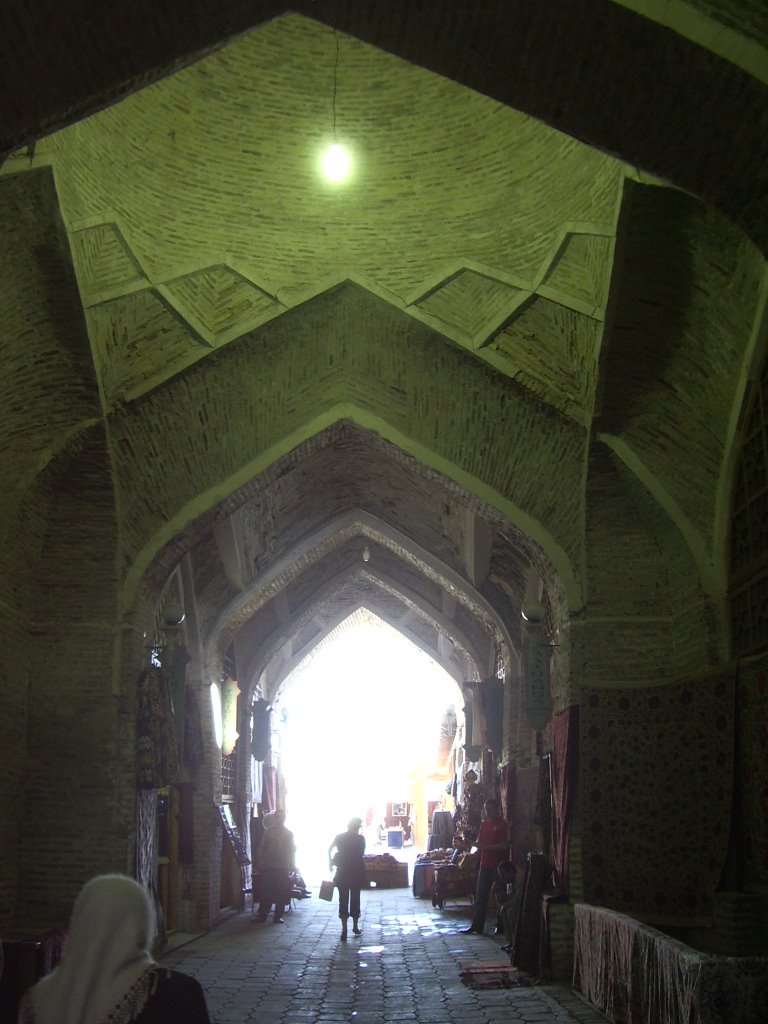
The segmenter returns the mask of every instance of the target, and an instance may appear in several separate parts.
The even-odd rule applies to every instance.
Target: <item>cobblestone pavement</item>
[[[213,931],[166,954],[161,962],[197,977],[205,990],[213,1024],[377,1024],[410,1020],[419,1024],[490,1024],[496,1022],[531,1024],[603,1024],[607,1020],[566,987],[552,985],[493,990],[472,990],[463,985],[458,974],[463,964],[509,964],[498,937],[461,934],[469,919],[468,907],[434,910],[429,902],[415,899],[408,889],[363,892],[362,936],[341,943],[337,904],[320,901],[315,890],[312,897],[298,902],[283,924],[258,923],[250,911],[229,917]]]

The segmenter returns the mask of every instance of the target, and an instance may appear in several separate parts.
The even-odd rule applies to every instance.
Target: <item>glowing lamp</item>
[[[334,141],[322,156],[321,165],[323,173],[328,180],[335,183],[340,183],[347,179],[351,173],[352,163],[349,151],[338,141]]]

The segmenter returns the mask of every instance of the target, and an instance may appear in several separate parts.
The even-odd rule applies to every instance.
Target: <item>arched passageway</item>
[[[579,768],[589,797],[572,838],[574,897],[711,934],[723,904],[728,821],[734,806],[751,807],[750,844],[765,848],[760,784],[733,780],[734,651],[744,657],[764,652],[763,440],[752,432],[734,510],[731,498],[751,385],[764,359],[766,331],[765,25],[751,0],[675,5],[579,0],[564,10],[530,0],[442,4],[298,3],[299,14],[276,4],[210,4],[112,4],[101,23],[67,5],[61,32],[51,30],[51,11],[27,1],[12,6],[4,73],[27,83],[37,61],[36,89],[7,88],[14,110],[3,122],[3,151],[26,144],[0,167],[3,377],[0,525],[5,541],[0,587],[6,685],[0,693],[9,769],[0,780],[0,812],[12,855],[0,861],[0,928],[60,925],[83,876],[156,860],[134,813],[167,780],[185,802],[177,884],[179,921],[210,923],[222,909],[222,835],[214,808],[248,793],[237,757],[220,755],[209,710],[212,687],[236,679],[246,710],[257,687],[269,695],[350,612],[366,606],[469,687],[478,744],[512,774],[528,808],[542,759],[560,750],[554,728],[580,725]],[[163,777],[141,778],[134,742],[137,709],[155,657],[194,724],[179,767],[167,760]],[[371,159],[346,193],[319,188],[308,155],[328,119],[334,29],[341,38],[343,118]],[[766,858],[734,848],[727,882],[765,893]],[[763,763],[760,730],[743,736],[749,766]],[[502,716],[483,699],[504,675]],[[728,533],[744,548],[728,580]],[[758,668],[751,699],[762,708],[764,673]],[[519,850],[540,843],[531,817]],[[166,731],[187,738],[186,715]]]
[[[368,850],[387,849],[387,838],[381,830],[396,825],[403,831],[403,844],[414,853],[427,850],[432,811],[447,808],[453,813],[458,797],[452,786],[463,767],[464,695],[456,682],[426,654],[372,613],[362,608],[347,619],[286,679],[274,701],[275,720],[280,724],[280,764],[285,783],[288,824],[296,834],[299,862],[305,878],[314,882],[327,874],[327,846],[351,816],[361,817]],[[444,737],[441,731],[450,712],[454,721]]]
[[[348,741],[337,750],[339,722],[331,720],[316,732],[309,773],[289,772],[290,727],[269,730],[269,743],[254,755],[255,713],[267,705],[271,724],[280,723],[301,664],[315,660],[346,630],[351,615],[365,614],[445,676],[446,695],[432,703],[432,737],[418,736],[403,744],[414,693],[392,702],[393,681],[379,680],[356,706],[355,727],[364,750],[372,746],[365,725],[374,716],[379,727],[376,691],[386,692],[390,724],[376,731],[380,764],[389,759],[390,779],[358,813],[399,819],[421,849],[427,846],[432,812],[438,807],[453,812],[461,798],[464,770],[472,764],[489,795],[498,785],[498,767],[514,756],[521,765],[538,758],[536,731],[524,715],[519,658],[535,622],[524,623],[519,613],[532,595],[540,642],[551,639],[557,626],[566,622],[565,588],[542,549],[499,510],[357,423],[343,420],[306,440],[203,514],[160,551],[141,584],[136,610],[180,604],[189,615],[182,627],[191,683],[224,695],[224,739],[221,750],[209,730],[205,759],[216,798],[240,829],[245,857],[249,856],[252,823],[278,805],[300,818],[317,818],[317,793],[333,790],[340,775],[358,776],[360,755]],[[241,871],[211,818],[195,829],[208,857],[186,873],[190,893],[199,887],[208,893],[209,916],[238,898]],[[456,731],[437,764],[441,719],[450,706],[457,719]],[[339,691],[335,680],[328,674],[318,686],[323,705],[333,707]],[[196,819],[206,820],[205,791],[196,784],[191,799]],[[558,676],[553,690],[565,701],[567,676]],[[568,650],[562,642],[553,652],[553,666]],[[409,804],[405,814],[392,814],[393,803]],[[546,687],[544,715],[551,709],[550,687]],[[304,787],[315,795],[315,801],[299,798]],[[325,813],[322,828],[338,830]],[[337,808],[342,820],[354,812]]]

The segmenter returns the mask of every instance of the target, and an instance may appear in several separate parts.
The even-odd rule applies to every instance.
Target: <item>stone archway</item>
[[[266,681],[265,694],[274,695],[293,666],[357,607],[368,605],[441,664],[460,682],[485,680],[499,670],[507,676],[509,695],[505,714],[520,720],[520,613],[531,572],[542,578],[548,630],[568,618],[567,602],[555,569],[530,539],[477,497],[353,422],[343,421],[290,452],[175,538],[156,560],[139,589],[145,604],[174,564],[180,565],[184,595],[196,631],[195,673],[198,686],[220,679],[225,668],[238,677],[242,696],[239,733],[248,740],[247,708],[256,683]],[[534,751],[534,733],[514,726],[516,755],[525,744]],[[237,794],[246,794],[247,763],[236,762]],[[217,872],[217,832],[206,837],[212,871]],[[479,687],[463,697],[476,706],[476,723],[482,721]],[[219,769],[214,750],[210,753],[215,789]]]

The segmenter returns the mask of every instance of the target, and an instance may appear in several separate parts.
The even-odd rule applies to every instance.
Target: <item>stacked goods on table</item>
[[[367,878],[370,887],[381,888],[399,888],[408,886],[408,867],[406,863],[399,863],[392,855],[386,854],[365,855],[364,860]]]
[[[433,885],[433,871],[435,867],[450,863],[455,851],[451,848],[442,849],[438,848],[418,855],[414,864],[412,884],[413,895],[417,898],[431,898]]]
[[[425,863],[438,864],[449,863],[455,851],[453,848],[438,848],[425,853],[417,854],[416,863]]]

